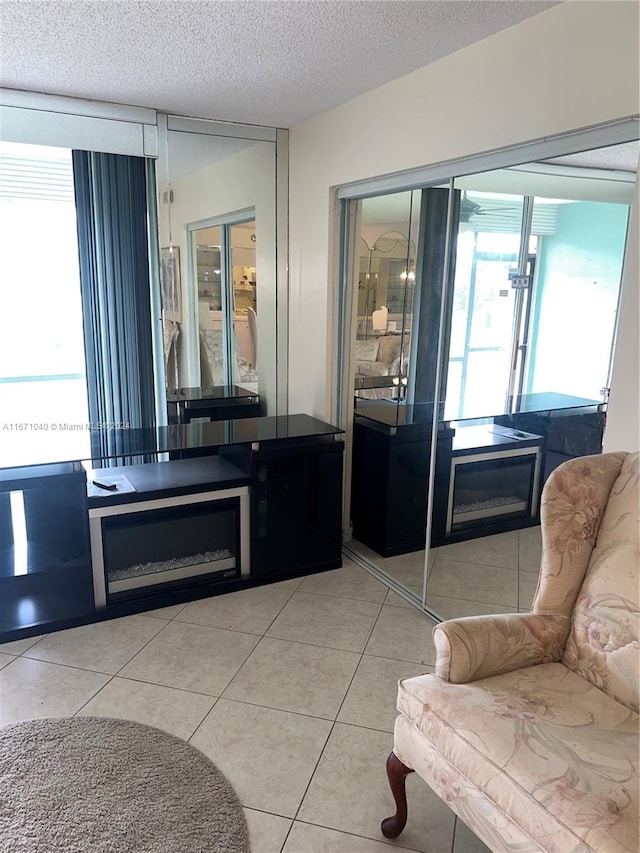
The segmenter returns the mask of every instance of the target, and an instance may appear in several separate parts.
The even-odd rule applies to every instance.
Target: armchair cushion
[[[449,620],[435,627],[433,636],[437,652],[436,675],[442,680],[454,683],[465,683],[539,664],[559,661],[562,657],[570,623],[568,616],[545,616],[529,614],[504,614]]]
[[[541,502],[541,521],[543,552],[538,588],[532,607],[533,612],[551,614],[572,612],[589,562],[612,486],[619,474],[626,453],[612,453],[599,456],[584,457],[559,466],[545,485]]]
[[[640,644],[638,610],[638,567],[640,563],[639,529],[640,501],[637,454],[629,454],[612,489],[601,521],[597,544],[592,553],[587,572],[574,609],[571,628],[563,659],[566,666],[636,712],[639,708],[639,690]]]
[[[435,779],[435,791],[464,816],[465,806],[450,801],[460,793],[460,779],[487,797],[481,811],[475,810],[476,831],[487,840],[496,835],[494,850],[508,850],[497,840],[505,836],[495,831],[511,821],[537,843],[519,849],[556,852],[600,850],[618,853],[637,850],[638,792],[637,757],[638,715],[559,663],[546,663],[464,685],[449,684],[432,675],[400,680],[394,748],[400,759],[433,783],[428,767],[422,765],[423,744],[434,745],[444,764],[455,768],[455,777]],[[411,747],[403,745],[411,729],[415,734]],[[427,749],[424,761],[434,759]]]

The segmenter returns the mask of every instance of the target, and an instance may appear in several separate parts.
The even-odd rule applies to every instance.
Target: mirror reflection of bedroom
[[[400,595],[445,618],[530,609],[540,561],[539,497],[549,472],[568,458],[600,452],[629,213],[640,147],[634,142],[540,162],[464,176],[440,185],[347,201],[357,233],[350,239],[360,257],[353,259],[352,336],[349,384],[353,383],[350,540],[345,546],[353,558],[382,575]]]
[[[223,298],[232,293],[233,330],[232,351],[233,384],[256,392],[258,387],[257,360],[257,297],[255,233],[255,219],[226,226],[218,225],[195,230],[195,264],[197,280],[198,314],[199,324],[201,387],[209,387],[226,384],[223,357]],[[229,244],[227,253],[223,244],[223,237]]]

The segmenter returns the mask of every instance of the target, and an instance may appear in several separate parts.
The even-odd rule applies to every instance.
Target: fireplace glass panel
[[[179,582],[186,578],[201,576],[234,577],[239,574],[239,523],[238,498],[223,500],[104,517],[102,530],[106,576],[110,595],[126,592],[154,585]]]
[[[528,517],[534,515],[537,509],[537,497],[540,457],[538,452],[525,455],[502,455],[498,458],[485,459],[481,461],[466,460],[462,458],[454,461],[449,506],[447,533],[483,525],[501,517]]]

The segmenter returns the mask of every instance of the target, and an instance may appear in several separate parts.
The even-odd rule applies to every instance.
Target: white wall
[[[618,332],[615,350],[604,444],[604,451],[640,450],[640,381],[639,377],[640,353],[639,339],[640,335],[640,249],[639,245],[640,225],[640,195],[637,182],[629,226],[629,236],[623,270]]]
[[[639,112],[638,3],[629,2],[569,2],[377,89],[290,130],[290,353],[289,368],[290,410],[330,418],[335,367],[332,363],[334,348],[335,203],[332,188],[343,183],[463,157],[617,119]],[[621,328],[616,360],[627,360],[629,328]],[[631,381],[637,380],[637,362],[615,366]],[[610,413],[611,430],[618,414]]]
[[[183,300],[183,329],[181,355],[184,362],[184,346],[190,339],[197,340],[197,298],[185,299],[188,282],[188,256],[187,225],[193,223],[255,207],[256,224],[255,233],[258,330],[258,373],[260,394],[269,414],[275,413],[276,400],[276,242],[275,163],[275,143],[257,142],[252,146],[172,183],[174,201],[171,207],[171,227],[174,244],[180,247]],[[161,246],[168,246],[168,205],[159,203],[159,226]],[[200,385],[200,376],[185,376],[181,368],[180,385]],[[183,134],[171,133],[172,141]],[[160,194],[164,188],[159,184]]]

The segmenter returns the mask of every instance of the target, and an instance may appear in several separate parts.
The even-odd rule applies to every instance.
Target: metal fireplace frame
[[[542,455],[542,450],[539,445],[533,447],[504,449],[459,456],[452,458],[451,463],[446,521],[446,534],[451,535],[453,531],[454,498],[456,474],[456,469],[463,465],[528,456],[535,457],[532,482],[530,483],[531,493],[528,517],[535,517],[538,511]],[[508,504],[503,507],[493,507],[475,512],[468,513],[468,521],[487,519],[498,519],[503,515],[508,515],[514,512],[513,505]]]
[[[240,545],[239,564],[241,578],[247,578],[250,573],[250,510],[249,487],[245,486],[229,489],[224,489],[193,494],[133,502],[91,509],[89,511],[89,526],[93,575],[94,600],[96,609],[104,609],[107,605],[107,583],[105,570],[102,519],[109,516],[141,514],[157,509],[186,506],[213,502],[233,498],[239,498]],[[144,588],[179,580],[196,579],[212,572],[209,564],[203,564],[202,568],[192,565],[186,566],[157,573],[158,577],[146,575],[140,577],[139,587]]]

